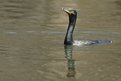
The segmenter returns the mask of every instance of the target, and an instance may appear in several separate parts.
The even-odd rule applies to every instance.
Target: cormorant
[[[89,45],[101,43],[110,43],[113,41],[107,40],[83,40],[79,41],[77,40],[73,40],[73,32],[75,27],[77,16],[77,10],[72,8],[63,8],[63,12],[64,11],[68,14],[69,18],[69,22],[66,34],[64,42],[65,45],[74,45],[78,46],[85,45]]]

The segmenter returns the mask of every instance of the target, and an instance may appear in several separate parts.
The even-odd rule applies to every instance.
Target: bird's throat
[[[65,45],[72,45],[73,43],[73,32],[75,27],[76,21],[76,16],[69,16],[69,23],[67,31],[64,42]]]

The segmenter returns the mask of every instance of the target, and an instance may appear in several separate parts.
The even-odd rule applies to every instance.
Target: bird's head
[[[73,8],[62,8],[64,12],[65,11],[69,16],[76,16],[77,14],[77,10]]]

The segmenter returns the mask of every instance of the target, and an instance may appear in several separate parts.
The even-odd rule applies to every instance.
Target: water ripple
[[[0,7],[1,13],[1,17],[10,18],[10,19],[14,18],[12,19],[16,18],[16,19],[25,17],[29,16],[30,13],[29,12],[34,8],[33,5],[30,5],[31,3],[27,1],[23,0],[19,0],[17,1],[13,0],[11,1],[3,1],[3,3],[0,3],[1,5],[1,9]]]
[[[19,33],[20,34],[24,33],[27,34],[43,34],[56,35],[64,35],[65,33],[66,32],[58,31],[38,31],[30,30],[28,31],[4,31],[0,32],[1,34],[5,34],[14,35]],[[83,34],[93,34],[98,35],[96,34],[101,35],[121,35],[121,32],[114,32],[100,31],[75,31],[75,33],[77,33],[81,32]]]
[[[8,48],[8,47],[0,45],[0,54],[7,54]],[[1,42],[0,41],[0,43],[1,43]]]

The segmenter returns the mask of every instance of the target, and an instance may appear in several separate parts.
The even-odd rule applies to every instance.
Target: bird
[[[69,18],[69,22],[65,37],[64,41],[64,45],[73,45],[77,46],[88,45],[92,45],[102,43],[112,43],[112,41],[110,40],[80,40],[82,41],[78,40],[73,40],[73,33],[75,28],[77,17],[77,9],[71,8],[62,8],[63,11],[67,13]]]

